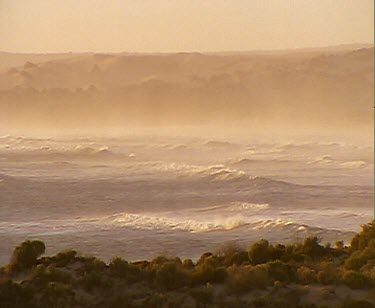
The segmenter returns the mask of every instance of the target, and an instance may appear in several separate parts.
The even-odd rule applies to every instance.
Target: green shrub
[[[362,274],[358,272],[351,270],[344,272],[342,278],[343,282],[351,288],[354,289],[360,289],[368,287],[370,284],[367,278]]]
[[[220,266],[220,262],[219,262],[217,257],[213,255],[210,255],[199,262],[200,264],[196,266],[193,276],[193,281],[196,285],[196,283],[208,283],[206,282],[215,283],[219,283],[224,282],[227,276],[227,272],[225,267]]]
[[[96,289],[105,289],[103,290],[110,288],[112,284],[112,281],[110,280],[105,276],[99,272],[93,271],[89,271],[91,272],[85,272],[83,276],[78,280],[78,285],[82,287],[84,289],[89,292],[91,292]]]
[[[50,282],[47,287],[43,289],[39,300],[38,307],[68,307],[73,306],[75,293],[70,286],[52,282]]]
[[[190,259],[185,259],[182,263],[182,267],[186,269],[192,269],[194,268],[194,264],[192,260]]]
[[[246,292],[253,289],[262,289],[266,287],[270,284],[270,280],[267,269],[264,265],[250,266],[238,266],[234,265],[228,269],[228,285],[231,290],[236,293],[241,293]]]
[[[155,286],[162,290],[171,290],[176,289],[188,284],[188,278],[185,272],[181,270],[181,267],[177,264],[173,262],[163,263],[156,271],[155,280]]]
[[[151,268],[152,267],[155,267],[163,265],[165,263],[170,262],[170,261],[167,257],[163,256],[158,256],[154,258],[150,263]]]
[[[285,254],[286,252],[286,246],[281,244],[278,244],[274,246],[271,245],[269,248],[269,249],[271,260],[281,260]]]
[[[228,266],[230,266],[234,264],[239,265],[249,261],[248,254],[248,252],[241,246],[238,243],[234,242],[230,242],[225,244],[218,250],[217,255],[221,257],[223,261],[223,265]]]
[[[373,221],[369,223],[362,226],[362,229],[360,233],[355,235],[351,241],[350,245],[350,249],[351,251],[362,250],[369,246],[370,241],[373,241],[375,238],[375,220],[373,220]]]
[[[78,260],[77,261],[81,262],[81,266],[77,271],[82,275],[86,273],[93,272],[103,272],[106,270],[107,266],[103,261],[98,259],[94,257],[80,257],[76,259]]]
[[[109,264],[109,271],[111,275],[117,277],[122,278],[126,278],[129,270],[129,263],[125,260],[119,257],[114,257]]]
[[[325,261],[319,264],[320,270],[318,273],[317,278],[318,282],[322,284],[333,284],[337,282],[339,273],[340,272],[333,262],[329,262]]]
[[[194,299],[196,302],[196,307],[207,307],[207,305],[212,303],[213,301],[213,291],[211,287],[203,287],[196,289],[192,289],[190,292],[190,294]]]
[[[302,247],[302,252],[309,257],[314,260],[320,258],[324,255],[325,249],[324,247],[320,245],[320,243],[321,239],[316,236],[312,236],[314,237],[307,237],[304,241]]]
[[[9,279],[3,280],[0,279],[0,307],[5,308],[22,308],[26,307],[31,308],[36,308],[35,304],[33,301],[33,297],[32,290],[28,288],[23,287],[17,283],[15,283]]]
[[[199,266],[203,264],[207,258],[212,256],[214,255],[210,252],[205,252],[207,253],[204,253],[196,263],[197,266]]]
[[[269,261],[270,260],[269,241],[263,239],[253,244],[250,248],[248,254],[250,262],[255,265],[265,263]]]
[[[56,282],[66,284],[68,284],[72,282],[73,278],[71,274],[67,272],[50,265],[50,266],[47,267],[42,264],[40,264],[33,268],[33,269],[29,277],[30,281],[32,281],[33,285],[40,287],[45,287],[48,283],[52,282]]]
[[[45,245],[43,242],[35,240],[33,241],[27,240],[20,245],[16,247],[12,255],[11,260],[9,266],[10,272],[15,272],[20,271],[31,268],[34,264],[35,265],[38,257],[45,252]]]
[[[267,267],[270,277],[276,280],[283,282],[290,282],[292,279],[293,274],[292,271],[291,267],[287,264],[278,260],[274,261],[273,261],[266,263]]]
[[[72,263],[76,260],[77,252],[74,250],[66,250],[68,251],[61,252],[54,256],[51,261],[52,261],[57,265],[55,266],[62,267],[66,266],[71,263]]]
[[[308,267],[302,266],[297,269],[297,282],[298,282],[305,285],[313,283],[317,281],[316,272]]]

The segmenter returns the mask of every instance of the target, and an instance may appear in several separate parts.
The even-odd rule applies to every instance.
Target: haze
[[[129,260],[151,259],[158,255],[175,256],[197,260],[202,253],[215,250],[224,243],[231,242],[246,246],[260,239],[286,244],[314,235],[332,244],[342,239],[346,245],[362,225],[373,219],[374,191],[373,111],[374,87],[373,0],[300,0],[174,1],[158,0],[116,1],[0,0],[0,266],[8,262],[14,247],[26,239],[40,239],[46,243],[48,254],[73,248],[83,253],[110,260],[114,255]]]
[[[125,1],[83,0],[79,1],[69,0],[64,1],[54,0],[45,1],[41,0],[16,1],[11,0],[1,0],[0,5],[0,51],[36,53],[80,51],[111,52],[126,51],[130,52],[227,51],[266,49],[283,49],[326,46],[356,43],[371,43],[373,39],[373,21],[374,3],[370,0],[304,0],[298,1],[288,0],[282,1],[278,0],[194,1],[170,1],[166,0],[150,1]]]

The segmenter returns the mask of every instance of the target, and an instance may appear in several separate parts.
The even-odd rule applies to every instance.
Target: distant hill
[[[111,54],[94,54],[16,55],[0,53],[0,59],[8,58],[19,64],[0,73],[0,106],[3,111],[0,115],[0,122],[10,126],[19,126],[33,118],[43,126],[54,125],[71,126],[89,125],[102,126],[129,123],[173,124],[220,123],[247,121],[259,126],[268,121],[283,126],[292,122],[331,129],[339,127],[346,128],[348,123],[357,127],[372,125],[374,54],[374,47],[351,45],[333,47],[287,51],[236,53],[213,53],[131,54],[127,53]]]

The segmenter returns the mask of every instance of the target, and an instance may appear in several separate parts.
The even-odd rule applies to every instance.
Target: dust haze
[[[214,135],[216,127],[219,135],[225,132],[249,134],[281,134],[332,135],[355,135],[371,139],[373,90],[374,48],[369,45],[342,45],[337,47],[264,52],[190,53],[141,54],[122,53],[44,54],[35,55],[1,53],[0,78],[0,132],[39,133],[49,131],[82,131],[102,134],[147,128],[180,131],[184,133],[194,132],[194,127],[204,127]]]
[[[0,54],[0,218],[0,239],[3,244],[0,262],[6,262],[14,246],[26,238],[39,238],[46,242],[49,254],[71,247],[107,259],[116,254],[128,259],[151,258],[160,253],[196,259],[203,251],[215,249],[225,241],[239,241],[245,245],[261,237],[274,241],[289,242],[315,233],[326,241],[349,240],[360,225],[369,221],[373,214],[374,191],[373,184],[373,146],[374,46],[361,44],[291,50],[269,51],[194,53],[120,53]]]

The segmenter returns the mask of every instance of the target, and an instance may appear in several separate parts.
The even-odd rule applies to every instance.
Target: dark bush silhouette
[[[374,220],[368,224],[362,226],[362,230],[359,234],[355,235],[351,241],[350,245],[350,249],[351,251],[362,250],[369,246],[371,241],[375,241],[375,220]]]
[[[109,270],[111,274],[112,275],[116,277],[123,278],[127,278],[127,275],[129,271],[129,263],[125,260],[119,257],[113,258],[109,265]]]
[[[270,254],[269,247],[269,241],[263,239],[253,244],[250,248],[248,254],[250,262],[255,265],[265,263],[269,261],[271,256]]]
[[[267,263],[267,269],[270,276],[272,278],[275,280],[283,282],[291,282],[293,278],[294,274],[293,274],[291,266],[285,263],[278,260],[274,261],[272,261]]]
[[[320,258],[324,255],[325,249],[324,247],[320,245],[321,239],[316,236],[312,237],[308,237],[304,240],[302,248],[302,252],[306,255],[310,257],[315,260],[316,259]]]
[[[16,247],[11,258],[9,266],[11,272],[21,271],[30,268],[35,265],[38,257],[45,252],[45,245],[43,242],[35,240],[33,241],[27,240],[20,245]]]
[[[344,272],[342,278],[344,283],[350,287],[354,289],[360,289],[365,288],[369,286],[369,282],[367,278],[362,274],[358,272],[350,270],[351,271],[348,271]]]
[[[157,269],[155,277],[155,286],[162,290],[171,290],[176,289],[188,284],[188,277],[184,271],[183,271],[179,265],[173,262],[168,262],[163,264]]]
[[[188,258],[182,262],[179,258],[156,257],[151,262],[145,261],[129,262],[118,257],[111,260],[108,265],[97,258],[80,256],[73,250],[64,251],[54,256],[39,257],[45,250],[44,243],[37,241],[27,241],[16,247],[9,265],[0,270],[0,308],[27,307],[33,308],[50,307],[179,307],[227,307],[320,307],[320,300],[339,307],[371,307],[375,302],[374,294],[375,280],[375,240],[370,238],[375,224],[369,223],[353,239],[354,247],[345,247],[340,244],[334,248],[321,246],[319,237],[309,237],[302,244],[271,245],[265,240],[254,243],[247,253],[235,245],[223,247],[217,254],[209,253],[203,254],[196,264]],[[344,300],[335,293],[338,285],[346,285],[353,289],[366,290],[367,298],[362,300]],[[310,284],[314,284],[323,291],[316,303],[307,303],[308,297],[301,299],[311,288]]]

